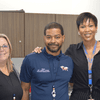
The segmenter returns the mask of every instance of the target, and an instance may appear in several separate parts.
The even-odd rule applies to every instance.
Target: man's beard
[[[53,44],[48,44],[48,46],[46,46],[49,51],[53,53],[55,53],[59,51],[61,49],[62,45],[59,46],[59,44],[57,44],[51,43]],[[50,46],[53,45],[58,46],[58,48],[59,49],[54,50],[49,47]]]

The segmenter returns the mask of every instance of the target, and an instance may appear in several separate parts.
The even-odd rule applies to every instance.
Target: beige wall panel
[[[35,47],[40,46],[44,47],[44,45],[45,47],[43,38],[44,34],[44,27],[49,23],[55,21],[55,15],[51,14],[30,14],[26,13],[25,16],[25,55],[26,55],[32,52],[32,51]]]
[[[56,15],[56,22],[60,23],[63,27],[64,28],[65,40],[63,45],[62,48],[63,54],[69,46],[71,44],[75,44],[81,41],[81,39],[78,35],[78,32],[76,24],[76,20],[78,15]]]
[[[0,33],[2,33],[6,34],[9,38],[11,42],[13,49],[12,53],[12,57],[24,57],[24,16],[25,14],[24,13],[20,13],[8,12],[0,12],[0,16],[3,16],[1,17],[0,18],[0,22],[2,22],[2,24],[0,24],[2,27],[1,29],[0,27]]]

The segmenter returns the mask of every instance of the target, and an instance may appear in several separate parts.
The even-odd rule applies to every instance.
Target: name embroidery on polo
[[[68,71],[68,67],[60,66],[60,68],[64,71]]]
[[[44,68],[40,68],[42,69],[38,69],[37,72],[41,72],[45,73],[50,72],[50,71]]]

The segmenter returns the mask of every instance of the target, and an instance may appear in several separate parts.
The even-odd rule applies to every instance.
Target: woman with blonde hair
[[[0,34],[0,100],[13,100],[13,98],[16,98],[16,100],[21,100],[23,92],[21,86],[18,74],[14,67],[14,66],[11,60],[12,46],[8,37],[4,34]]]

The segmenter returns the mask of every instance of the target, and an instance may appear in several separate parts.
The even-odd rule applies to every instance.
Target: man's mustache
[[[54,46],[59,46],[59,44],[52,43],[48,43],[49,46],[56,45]]]

